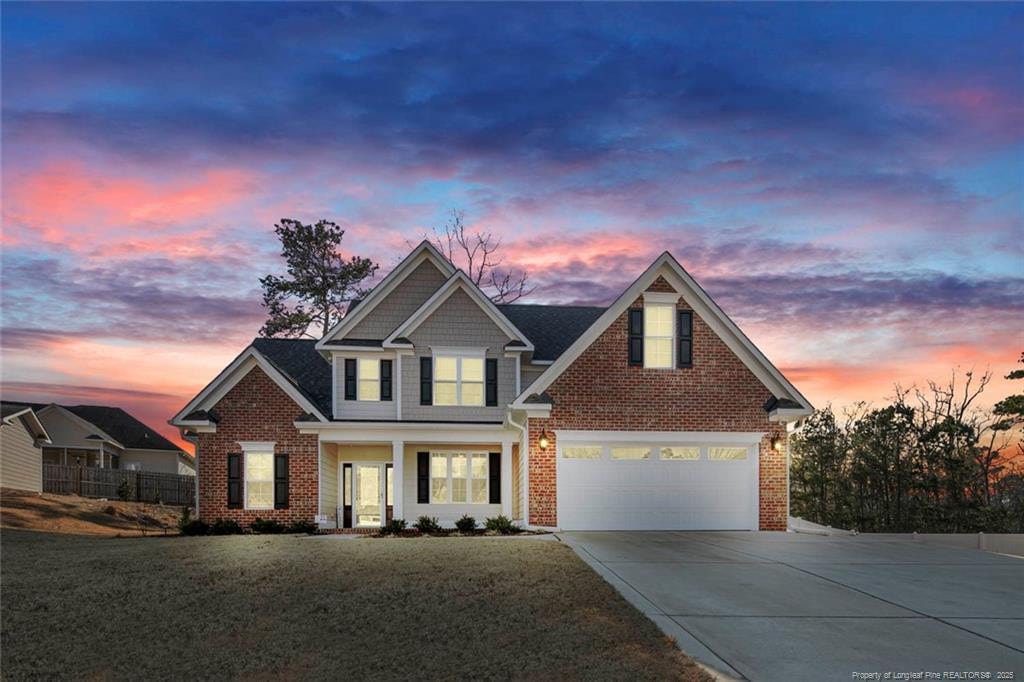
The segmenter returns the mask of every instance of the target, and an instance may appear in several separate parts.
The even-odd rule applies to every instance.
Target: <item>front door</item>
[[[381,527],[384,505],[384,463],[365,464],[355,463],[353,467],[354,509],[353,519],[355,527]]]

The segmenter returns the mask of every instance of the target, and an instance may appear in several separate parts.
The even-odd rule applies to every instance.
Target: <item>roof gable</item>
[[[90,423],[117,439],[125,448],[180,451],[178,447],[129,413],[118,407],[86,405],[64,407],[70,412]]]
[[[287,371],[316,372],[316,362],[326,364],[324,360],[308,350],[313,347],[313,342],[282,339],[257,339],[241,353],[191,401],[170,420],[171,424],[181,427],[211,425],[213,420],[208,419],[200,423],[193,413],[208,411],[244,377],[255,367],[259,367],[291,398],[301,407],[321,421],[329,421],[326,417],[319,400],[295,377],[289,375]],[[307,351],[290,359],[285,359],[291,354],[290,347]],[[271,362],[256,346],[269,352],[276,360]],[[300,374],[308,382],[312,381],[308,375]],[[278,363],[288,366],[289,370],[282,369]],[[328,387],[327,394],[328,406],[330,391]]]
[[[527,407],[527,397],[544,392],[563,371],[571,365],[628,307],[661,278],[680,295],[683,299],[754,374],[776,398],[795,401],[805,412],[813,409],[807,400],[763,354],[685,270],[670,253],[665,252],[582,333],[561,356],[527,387],[513,403],[514,407]]]
[[[428,263],[432,265],[446,278],[454,274],[455,268],[429,241],[424,240],[375,287],[330,330],[316,344],[316,350],[321,351],[329,350],[329,345],[337,342],[351,332],[379,306],[409,277],[414,274],[421,265]]]
[[[446,303],[460,291],[471,301],[505,334],[511,339],[520,341],[522,345],[516,347],[527,352],[533,350],[533,344],[468,277],[463,271],[459,270],[404,322],[384,340],[384,347],[405,346],[409,344],[403,342]]]

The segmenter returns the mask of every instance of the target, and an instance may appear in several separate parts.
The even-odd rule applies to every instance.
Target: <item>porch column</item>
[[[404,454],[404,441],[396,440],[392,442],[392,461],[393,489],[392,510],[394,519],[404,519],[404,476],[403,472]]]
[[[501,494],[502,514],[511,520],[512,517],[513,502],[512,499],[512,442],[507,440],[502,442],[501,465]]]

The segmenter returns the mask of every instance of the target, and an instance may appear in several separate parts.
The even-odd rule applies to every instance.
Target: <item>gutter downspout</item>
[[[519,446],[520,450],[520,465],[521,469],[520,478],[520,502],[522,521],[525,526],[529,527],[529,455],[528,417],[524,417],[524,421],[521,425],[513,419],[513,412],[510,408],[507,414],[507,423],[520,432]]]
[[[199,473],[199,439],[197,434],[182,428],[181,431],[182,438],[194,445],[194,451],[195,479],[194,492],[195,498],[194,502],[195,510],[195,518],[199,519],[199,482],[200,478]]]

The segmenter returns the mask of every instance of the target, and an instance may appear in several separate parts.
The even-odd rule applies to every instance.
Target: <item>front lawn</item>
[[[248,676],[297,678],[378,679],[496,678],[707,679],[657,628],[560,543],[530,539],[450,538],[345,540],[296,536],[243,536],[176,538],[90,538],[4,530],[2,534],[2,667],[5,680],[32,676],[88,678],[215,678]]]

